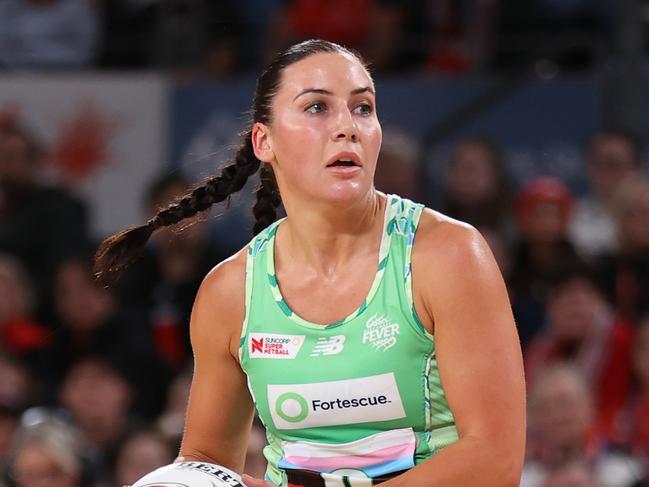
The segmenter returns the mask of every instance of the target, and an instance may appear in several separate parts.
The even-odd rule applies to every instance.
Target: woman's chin
[[[373,191],[373,187],[361,181],[342,181],[331,184],[327,189],[326,194],[323,195],[323,199],[327,202],[335,205],[348,206],[357,203],[367,197],[370,192]]]

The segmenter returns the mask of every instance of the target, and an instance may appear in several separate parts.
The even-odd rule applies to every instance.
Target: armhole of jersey
[[[252,292],[254,272],[254,257],[252,253],[250,246],[246,254],[245,290],[244,317],[241,330],[238,355],[239,357],[239,363],[241,363],[243,356],[243,348],[245,344],[245,339],[250,315],[252,296]]]
[[[408,303],[410,307],[413,318],[422,333],[431,339],[433,336],[425,328],[416,310],[413,293],[412,270],[412,254],[416,233],[424,207],[423,205],[416,205],[412,213],[410,227],[411,230],[408,236],[405,259],[405,267],[404,271],[405,279],[405,291]]]

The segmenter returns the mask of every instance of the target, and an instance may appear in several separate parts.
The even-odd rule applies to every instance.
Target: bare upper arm
[[[497,265],[487,244],[478,231],[468,225],[444,217],[428,210],[423,216],[413,250],[413,279],[416,298],[423,321],[433,325],[438,363],[442,382],[461,437],[471,435],[490,441],[494,449],[503,448],[507,454],[518,455],[521,462],[524,448],[525,422],[525,390],[520,346],[505,285]]]
[[[190,332],[194,358],[194,369],[181,452],[182,456],[221,464],[237,471],[242,471],[248,436],[254,412],[253,403],[248,391],[246,379],[237,359],[238,342],[244,315],[245,277],[245,252],[243,251],[215,267],[206,277],[199,290],[193,307],[190,325]]]

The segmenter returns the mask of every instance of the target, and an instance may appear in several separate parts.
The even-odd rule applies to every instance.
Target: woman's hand
[[[242,474],[242,479],[246,487],[276,487],[275,485],[269,482],[259,479],[254,478],[246,474]]]

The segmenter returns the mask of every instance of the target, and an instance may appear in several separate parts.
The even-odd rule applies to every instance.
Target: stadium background
[[[4,473],[0,485],[103,486],[133,482],[142,473],[173,458],[178,442],[191,360],[187,342],[187,321],[193,295],[203,273],[250,239],[253,180],[245,191],[175,238],[158,237],[137,266],[116,286],[108,291],[93,284],[87,262],[97,242],[119,229],[145,221],[150,213],[227,163],[247,118],[256,74],[273,52],[303,38],[322,37],[355,48],[371,63],[377,86],[379,115],[386,135],[376,186],[412,197],[478,226],[488,238],[506,276],[524,346],[530,382],[530,429],[524,485],[642,486],[649,452],[649,239],[642,227],[649,214],[646,142],[649,110],[646,37],[649,4],[640,0],[241,0],[0,0],[0,460]],[[598,200],[589,169],[596,152],[615,169],[630,161],[638,164],[605,205],[611,225],[620,230],[629,211],[638,229],[600,247],[584,246],[571,231],[581,203]],[[47,445],[48,454],[30,468],[24,454],[32,444]],[[260,435],[255,428],[248,470],[258,472]],[[595,147],[596,134],[608,134],[608,148]]]

